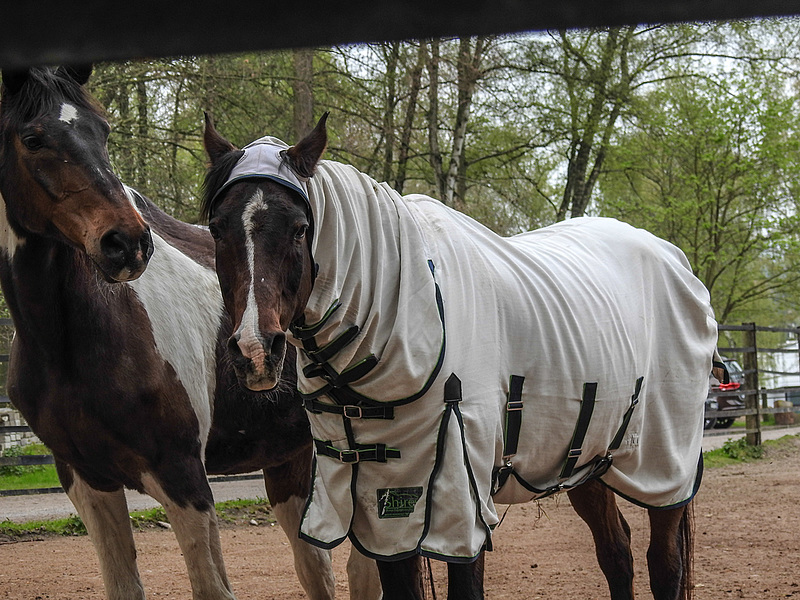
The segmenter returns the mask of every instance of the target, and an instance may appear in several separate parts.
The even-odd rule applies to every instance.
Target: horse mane
[[[200,216],[203,221],[208,221],[214,206],[215,196],[225,183],[237,162],[244,154],[244,150],[236,150],[225,154],[208,170],[204,178],[202,189],[202,197],[200,209]]]
[[[99,115],[104,115],[104,111],[97,102],[83,87],[70,77],[62,77],[53,68],[30,68],[28,77],[20,89],[14,94],[3,93],[0,116],[6,127],[14,128],[52,111],[62,103],[67,102],[92,111]]]

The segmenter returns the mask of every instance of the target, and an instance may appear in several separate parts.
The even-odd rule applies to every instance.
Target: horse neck
[[[399,257],[399,223],[396,209],[381,186],[366,175],[348,166],[324,160],[309,185],[309,197],[315,222],[314,259],[320,266],[310,301],[307,306],[305,317],[306,323],[315,323],[322,317],[336,299],[351,309],[363,309],[371,304],[370,298],[378,289],[391,295],[385,282],[392,277],[386,272],[381,275],[382,269],[391,269]],[[346,309],[337,311],[332,323],[344,317]],[[382,276],[384,285],[376,287],[376,280]]]
[[[57,240],[30,232],[19,233],[14,231],[8,222],[5,202],[0,195],[0,286],[14,322],[17,338],[34,345],[41,353],[57,355],[65,351],[70,324],[97,320],[105,314],[111,314],[115,303],[126,302],[127,293],[122,284],[110,284],[102,280],[92,262],[83,252]],[[88,345],[94,341],[84,340]]]

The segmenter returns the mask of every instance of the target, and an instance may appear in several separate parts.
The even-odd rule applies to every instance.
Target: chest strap
[[[335,405],[322,402],[315,398],[305,397],[303,400],[303,405],[306,410],[315,414],[326,413],[340,415],[349,419],[394,419],[394,406],[371,406],[349,405]]]
[[[388,447],[384,444],[379,443],[375,444],[356,444],[354,449],[342,449],[335,447],[331,441],[323,441],[318,439],[314,439],[315,448],[318,456],[324,456],[332,458],[346,464],[353,464],[366,461],[372,461],[381,463],[385,463],[389,458],[396,459],[401,458],[401,453],[399,449]]]

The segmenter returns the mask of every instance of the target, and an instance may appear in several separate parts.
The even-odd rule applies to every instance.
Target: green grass
[[[0,466],[0,490],[8,490],[38,488],[61,487],[54,465],[33,465],[31,466]],[[3,457],[13,457],[51,454],[48,448],[42,444],[38,443],[24,446],[11,447],[2,452]]]
[[[80,518],[75,515],[66,519],[46,520],[33,521],[24,523],[16,523],[7,520],[0,522],[0,536],[20,537],[45,534],[58,535],[86,535],[86,530]],[[218,517],[222,524],[245,524],[255,520],[260,524],[276,522],[270,510],[268,501],[264,498],[243,499],[220,502],[215,505]],[[155,527],[162,523],[169,523],[165,512],[162,506],[150,509],[130,512],[131,525],[138,531]]]
[[[712,468],[735,464],[739,464],[761,459],[768,455],[784,452],[797,452],[800,445],[800,436],[794,435],[787,435],[775,440],[764,440],[761,446],[748,446],[744,437],[736,440],[727,440],[721,448],[704,452],[704,467]]]
[[[0,490],[34,489],[39,488],[60,487],[61,485],[53,465],[43,465],[41,470],[13,475],[0,476]]]

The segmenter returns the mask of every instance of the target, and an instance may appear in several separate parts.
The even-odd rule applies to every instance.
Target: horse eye
[[[21,139],[23,144],[29,151],[34,152],[40,150],[44,146],[44,142],[39,136],[33,135],[27,135]]]
[[[306,234],[308,227],[308,226],[304,224],[298,227],[295,233],[295,240],[299,240],[297,241],[303,240]]]
[[[209,231],[213,239],[218,240],[220,237],[220,232],[219,228],[216,223],[211,222],[213,223],[209,223]]]

